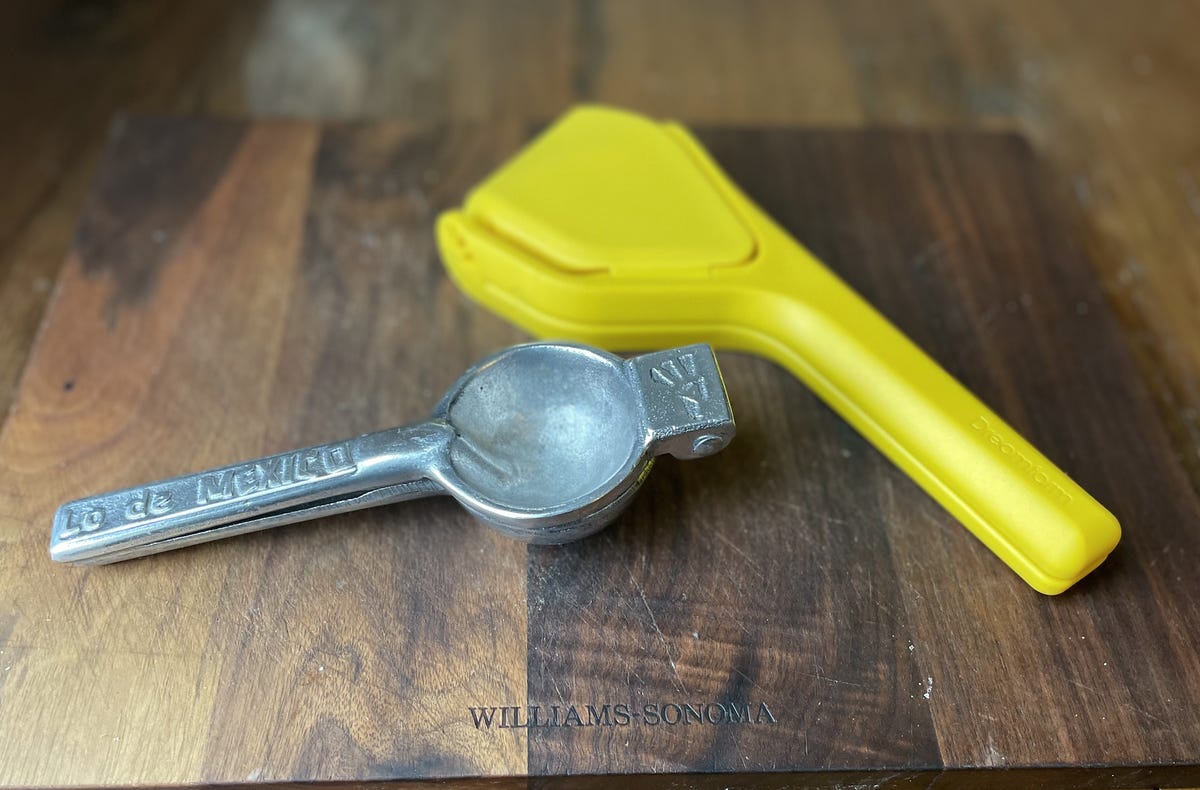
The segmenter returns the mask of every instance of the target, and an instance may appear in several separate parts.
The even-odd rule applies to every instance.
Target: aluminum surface
[[[597,532],[619,515],[649,472],[656,454],[694,459],[721,450],[734,436],[735,426],[715,356],[708,345],[694,345],[624,359],[590,347],[568,343],[530,343],[503,350],[466,371],[425,422],[270,456],[66,503],[55,514],[50,545],[52,560],[85,564],[104,564],[336,513],[437,494],[450,494],[481,521],[515,538],[538,544],[565,543]]]

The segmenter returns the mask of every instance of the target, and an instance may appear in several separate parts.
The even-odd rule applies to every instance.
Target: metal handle
[[[340,512],[441,493],[441,486],[429,477],[446,451],[454,430],[444,421],[432,420],[409,426],[372,433],[345,441],[318,445],[70,502],[59,508],[54,519],[50,553],[55,561],[103,564]]]

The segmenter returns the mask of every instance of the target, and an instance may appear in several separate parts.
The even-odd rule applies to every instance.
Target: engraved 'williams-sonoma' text
[[[594,727],[716,725],[777,725],[778,721],[766,702],[650,702],[640,705],[623,703],[469,707],[472,724],[479,730],[491,729],[573,727]]]

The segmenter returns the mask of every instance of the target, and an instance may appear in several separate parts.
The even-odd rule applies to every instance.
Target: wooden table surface
[[[851,780],[918,788],[929,783],[1124,786],[1200,779],[1200,608],[1191,576],[1200,552],[1200,505],[1071,225],[1063,219],[1029,148],[1013,134],[700,129],[701,138],[747,193],[1118,515],[1127,531],[1119,551],[1074,590],[1053,599],[1032,591],[785,371],[749,356],[721,356],[741,435],[730,449],[704,462],[661,464],[626,516],[599,536],[564,547],[528,548],[485,529],[444,498],[374,509],[106,568],[64,568],[46,560],[47,526],[62,500],[420,420],[469,363],[526,336],[465,299],[444,275],[432,241],[432,219],[514,151],[530,128],[498,122],[427,127],[385,122],[351,126],[125,117],[114,125],[101,171],[0,439],[0,601],[5,602],[0,738],[0,784],[175,784],[271,781],[632,776],[648,788],[676,782],[841,785]],[[502,727],[533,716],[562,726]],[[708,720],[678,722],[686,705]]]
[[[486,122],[495,128],[522,129],[551,117],[575,100],[601,100],[698,124],[971,127],[1017,129],[1050,169],[1038,188],[1100,286],[1091,304],[1116,331],[1130,356],[1121,385],[1137,395],[1136,421],[1114,414],[1113,426],[1153,424],[1161,431],[1160,464],[1127,471],[1152,512],[1192,515],[1200,474],[1200,164],[1194,139],[1200,108],[1191,96],[1200,80],[1200,56],[1193,44],[1200,16],[1197,3],[946,2],[921,4],[827,3],[355,3],[5,4],[0,32],[5,126],[0,131],[0,317],[0,406],[11,404],[54,281],[71,247],[71,239],[115,110],[172,110],[236,117],[395,118],[424,123]],[[303,415],[338,414],[330,429],[419,413],[363,401],[308,402],[293,392],[291,417],[234,447],[210,437],[243,424],[235,412],[203,415],[210,432],[186,433],[185,458],[222,461],[226,451],[282,447],[314,430]],[[120,296],[92,294],[112,318],[157,294],[156,257],[107,228],[110,261],[135,260],[102,270],[96,282],[120,275]],[[1156,708],[1126,713],[1130,742],[1160,743],[1158,754],[1188,757],[1187,725],[1164,729]],[[237,253],[287,263],[298,204],[272,207],[273,241],[233,238],[227,244],[261,244]],[[1144,637],[1188,659],[1186,628],[1196,604],[1185,595]],[[145,217],[168,225],[197,206],[153,198],[155,184],[143,184],[141,203],[120,206],[114,217]],[[335,727],[299,753],[322,765],[355,764],[356,733],[339,736]],[[146,340],[172,325],[171,309],[160,306],[118,349],[136,364],[157,354]],[[187,623],[187,595],[230,596],[214,578],[179,592],[164,565],[159,583],[175,622]],[[177,776],[233,776],[200,771],[193,731],[163,733],[153,752],[176,748]],[[22,748],[22,778],[85,776],[57,765],[49,743],[32,740]],[[320,132],[310,127],[278,132],[289,140],[262,152],[264,159],[310,156]],[[1194,568],[1190,544],[1167,541],[1140,559],[1151,567]],[[476,325],[459,314],[474,339],[447,358],[457,364],[507,334],[499,325]],[[116,750],[106,780],[156,775],[136,751]],[[212,660],[179,655],[192,662],[193,699],[211,693],[221,672]],[[162,458],[111,470],[125,483],[160,473]],[[221,738],[206,741],[204,755],[235,749],[241,730],[213,724]],[[523,574],[526,564],[498,543],[488,560]],[[31,516],[28,504],[3,514],[5,533]],[[39,573],[9,561],[7,581],[39,579]],[[216,374],[208,383],[213,404],[235,383]],[[65,689],[100,681],[93,675],[57,678]],[[116,599],[90,603],[89,615],[122,609]],[[178,684],[166,684],[167,704],[188,705]],[[242,318],[254,332],[278,312]],[[504,663],[482,662],[503,689]],[[1145,670],[1160,691],[1171,683],[1150,664]],[[39,725],[29,717],[4,726],[36,733]],[[242,130],[225,132],[230,150],[246,144]],[[106,423],[74,441],[90,442],[115,426]],[[420,394],[446,384],[431,373]],[[38,717],[64,710],[48,698]],[[105,403],[137,394],[118,387]],[[21,439],[19,428],[6,426],[6,442]],[[273,310],[295,296],[276,294]],[[1068,737],[1062,751],[1085,748]],[[50,445],[46,458],[71,449]],[[218,327],[236,341],[238,327]],[[1167,570],[1151,588],[1171,583]],[[321,539],[341,545],[335,530]],[[1124,623],[1134,634],[1147,623]]]

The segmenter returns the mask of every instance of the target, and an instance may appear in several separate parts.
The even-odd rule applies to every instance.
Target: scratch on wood
[[[1088,686],[1078,681],[1072,679],[1068,679],[1070,683],[1078,687],[1086,690],[1091,693],[1095,694],[1099,693],[1095,688]]]
[[[766,693],[764,689],[755,681],[747,675],[736,668],[731,668],[732,672],[745,680],[755,689]]]
[[[1164,720],[1132,702],[1132,701],[1122,703],[1122,706],[1149,719],[1166,726],[1168,723]],[[1068,678],[1069,682],[1097,696],[1104,696],[1099,690],[1072,679]]]
[[[761,572],[761,568],[754,558],[736,544],[721,532],[717,531],[712,533],[716,538],[720,540],[732,549],[736,553],[743,558],[750,567]]]
[[[814,671],[813,676],[819,680],[824,682],[841,685],[845,685],[860,688],[866,688],[861,684],[842,680],[826,676],[823,675],[819,665],[814,665]]]
[[[649,616],[652,627],[656,633],[667,654],[668,661],[673,673],[677,685],[680,691],[686,694],[687,690],[678,672],[676,663],[669,643],[658,624],[654,613],[648,602],[644,589],[639,586],[639,594]]]

